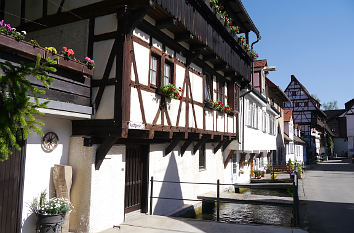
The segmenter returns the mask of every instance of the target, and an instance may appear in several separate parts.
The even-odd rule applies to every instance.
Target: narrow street
[[[335,160],[330,160],[316,165],[312,168],[306,171],[304,177],[300,182],[299,190],[300,204],[300,214],[302,218],[302,227],[312,233],[339,233],[354,232],[354,228],[353,224],[354,220],[354,165],[347,159],[339,159]]]

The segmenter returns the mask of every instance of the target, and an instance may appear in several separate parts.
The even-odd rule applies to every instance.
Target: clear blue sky
[[[241,0],[261,35],[262,39],[254,47],[261,59],[268,59],[268,65],[273,65],[277,67],[277,71],[270,73],[268,77],[284,90],[290,81],[290,75],[294,74],[303,84],[311,94],[316,94],[322,103],[337,99],[339,108],[344,108],[344,103],[354,97],[354,0]],[[251,35],[251,43],[256,39]]]

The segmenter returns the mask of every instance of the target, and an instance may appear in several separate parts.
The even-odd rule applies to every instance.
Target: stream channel
[[[292,207],[288,206],[262,205],[246,204],[228,203],[224,203],[220,202],[220,222],[236,223],[241,224],[261,224],[272,225],[287,226],[291,226],[293,216],[292,213]],[[216,221],[216,205],[203,205],[203,211],[196,211],[196,214],[191,216],[183,216],[186,217],[191,217],[196,219],[207,220],[211,220]],[[265,195],[274,196],[291,197],[291,194],[286,190],[272,190],[256,189],[250,190],[248,189],[242,193],[247,194]]]

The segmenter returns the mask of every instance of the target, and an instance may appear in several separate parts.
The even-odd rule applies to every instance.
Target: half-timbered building
[[[64,46],[75,47],[78,55],[93,57],[96,64],[91,83],[90,102],[94,112],[89,120],[73,120],[70,131],[67,164],[73,167],[73,181],[71,199],[75,206],[70,218],[70,230],[77,232],[97,232],[122,223],[127,213],[134,211],[145,212],[149,210],[154,214],[168,215],[190,203],[181,199],[193,199],[199,194],[210,190],[215,187],[196,185],[185,185],[178,183],[182,181],[205,182],[228,181],[229,177],[224,177],[224,171],[235,151],[239,150],[240,134],[240,90],[249,83],[253,58],[246,48],[238,42],[237,36],[217,13],[208,0],[132,0],[38,1],[10,0],[1,6],[6,18],[27,31],[43,45],[59,47]],[[260,38],[259,33],[241,2],[237,1],[223,1],[223,7],[231,19],[233,24],[238,26],[247,43],[251,30]],[[264,129],[261,133],[270,138],[274,137],[274,121],[275,111],[268,107],[263,93],[251,92],[244,99],[255,99],[247,102],[247,109],[257,104],[257,110],[264,115]],[[265,142],[262,148],[255,148],[254,140],[245,150],[264,157],[276,147]],[[163,91],[163,86],[174,85],[178,89],[176,95],[172,96]],[[173,198],[178,200],[153,199],[153,203],[148,200],[149,195],[154,197]],[[229,106],[233,109],[228,111],[215,105]],[[153,191],[149,181],[151,176],[155,180]],[[173,181],[177,183],[165,183],[159,181]],[[247,119],[255,118],[250,113]],[[248,127],[256,127],[249,122]],[[243,135],[247,138],[253,135]]]
[[[307,90],[298,80],[294,75],[291,75],[291,80],[285,91],[286,94],[291,101],[284,104],[284,109],[293,109],[294,123],[300,124],[303,137],[307,144],[308,154],[307,152],[308,157],[307,158],[309,162],[316,160],[319,155],[325,152],[321,148],[321,136],[324,132],[328,132],[328,127],[326,124],[326,115],[320,108],[320,104],[317,100],[313,98]]]

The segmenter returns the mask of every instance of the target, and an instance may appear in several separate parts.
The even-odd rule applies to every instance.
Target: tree
[[[312,98],[313,98],[320,103],[321,102],[319,98],[318,99],[317,95],[313,94],[311,94]]]
[[[323,104],[323,106],[324,110],[334,110],[338,109],[337,103],[338,103],[335,99],[334,101],[330,101],[326,103]]]
[[[43,135],[40,127],[44,124],[36,121],[35,116],[37,114],[41,114],[37,108],[46,108],[49,101],[40,103],[37,96],[40,94],[44,94],[46,92],[35,87],[25,78],[29,76],[34,76],[48,88],[54,79],[49,76],[47,72],[57,72],[53,65],[57,64],[57,60],[48,58],[45,62],[41,62],[41,55],[39,53],[35,64],[26,64],[22,63],[18,66],[16,66],[7,61],[0,63],[0,69],[4,72],[0,76],[0,157],[0,161],[8,160],[8,156],[12,154],[12,148],[21,149],[20,144],[23,140],[26,140],[28,135],[33,132]],[[28,94],[31,94],[34,98],[34,102],[31,101]]]

